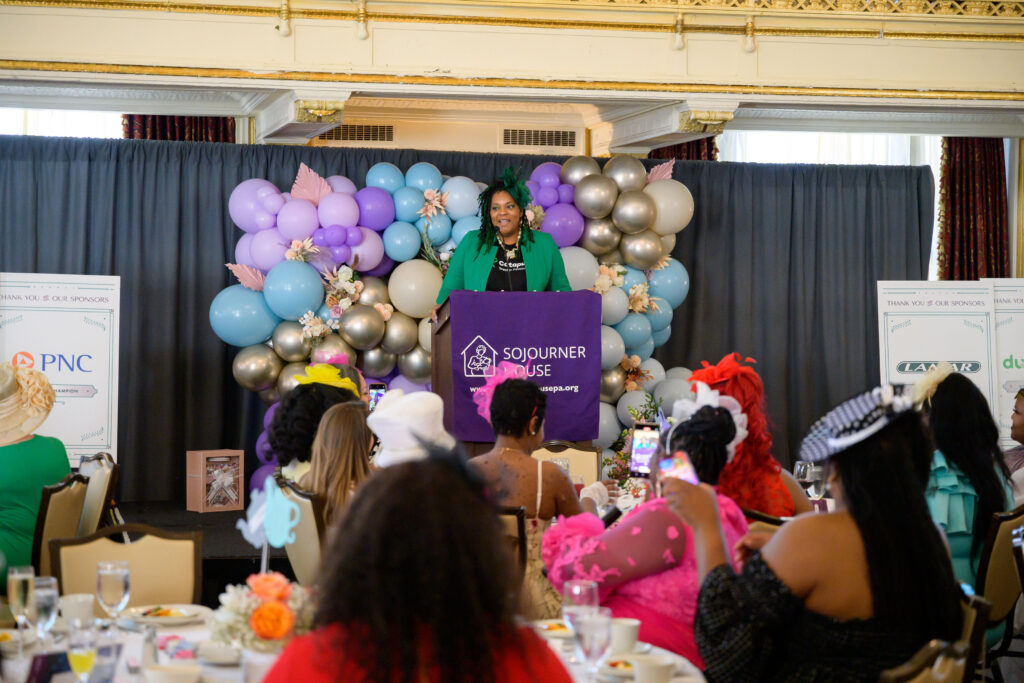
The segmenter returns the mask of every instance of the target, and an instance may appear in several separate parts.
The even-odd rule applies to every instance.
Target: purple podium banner
[[[547,397],[544,427],[546,440],[584,441],[598,438],[601,361],[601,296],[591,291],[563,292],[484,292],[454,291],[450,297],[453,387],[453,423],[455,436],[463,441],[490,442],[495,438],[490,424],[479,415],[472,397],[475,390],[483,385],[491,368],[504,361],[527,367],[528,378],[539,385]]]

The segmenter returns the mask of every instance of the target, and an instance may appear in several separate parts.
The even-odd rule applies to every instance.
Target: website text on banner
[[[598,436],[598,410],[601,372],[600,353],[601,296],[593,292],[480,292],[458,291],[451,294],[451,309],[454,433],[462,441],[486,442],[495,440],[491,426],[478,414],[472,395],[485,381],[491,369],[504,361],[526,366],[529,379],[538,384],[547,396],[547,412],[545,420],[545,438],[572,441],[592,440]]]

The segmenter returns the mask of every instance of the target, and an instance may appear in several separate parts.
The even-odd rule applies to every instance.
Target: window
[[[111,112],[60,110],[47,110],[0,108],[0,134],[9,135],[31,135],[61,137],[100,138],[123,138],[121,113]]]

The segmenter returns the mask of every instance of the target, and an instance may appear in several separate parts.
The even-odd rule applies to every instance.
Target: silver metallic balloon
[[[343,340],[356,349],[361,350],[371,349],[379,344],[385,333],[385,323],[380,313],[373,308],[364,304],[355,304],[345,311],[339,321],[339,332]]]
[[[654,222],[657,214],[656,204],[645,192],[633,190],[622,192],[616,202],[612,214],[612,219],[616,227],[626,234],[634,234],[649,229]]]
[[[616,249],[619,243],[622,234],[615,226],[612,220],[608,218],[601,218],[597,219],[586,219],[583,236],[577,244],[596,256],[600,256]]]
[[[607,265],[614,264],[621,264],[624,262],[622,254],[619,248],[614,249],[614,250],[599,257],[599,264]]]
[[[598,163],[593,158],[586,156],[574,156],[565,161],[562,166],[560,174],[560,181],[564,184],[576,185],[582,178],[588,175],[597,174],[601,174],[601,169]]]
[[[277,390],[280,396],[284,397],[293,389],[298,386],[298,382],[295,378],[296,375],[305,374],[307,366],[307,362],[293,362],[284,366],[281,371],[277,381]]]
[[[418,339],[418,325],[416,320],[398,311],[394,311],[386,324],[385,333],[380,345],[385,351],[396,354],[406,353],[416,346]]]
[[[624,235],[620,243],[620,248],[625,264],[641,270],[650,268],[655,265],[662,256],[662,246],[659,235],[649,230],[636,234]]]
[[[364,276],[360,279],[363,284],[363,291],[359,294],[358,303],[372,307],[377,303],[386,304],[391,303],[387,285],[384,281],[377,277],[369,276]]]
[[[386,376],[394,369],[397,359],[396,355],[388,352],[379,347],[363,351],[359,356],[358,367],[366,377],[377,378],[382,378]]]
[[[263,344],[257,344],[241,349],[234,358],[232,364],[232,372],[235,379],[245,389],[258,392],[275,386],[279,374],[285,365],[274,350]]]
[[[294,362],[308,359],[311,349],[311,342],[307,339],[303,339],[302,334],[303,327],[300,323],[291,321],[283,321],[276,326],[272,334],[273,348],[282,359],[287,362]]]
[[[593,174],[582,178],[575,187],[574,194],[574,204],[583,216],[587,218],[603,218],[609,215],[614,207],[618,194],[618,188],[613,180],[603,175]]]
[[[263,403],[268,406],[279,401],[281,397],[275,386],[259,392],[258,395]]]
[[[642,162],[637,158],[626,155],[616,155],[606,162],[602,173],[613,180],[621,192],[642,190],[645,186],[647,181],[647,172]]]
[[[424,384],[430,381],[431,377],[431,355],[424,349],[417,345],[413,350],[399,356],[398,361],[398,367],[403,376],[416,384]]]
[[[617,366],[602,371],[600,387],[600,400],[607,403],[616,403],[625,391],[626,373],[621,367]]]
[[[673,234],[661,236],[660,240],[661,239],[663,251],[663,255],[670,255],[675,246],[676,242],[676,235],[674,232]]]
[[[348,365],[355,365],[356,361],[356,350],[346,342],[337,334],[332,333],[325,337],[322,341],[315,345],[311,353],[311,361],[318,363],[325,363],[336,361],[339,356],[345,356]]]

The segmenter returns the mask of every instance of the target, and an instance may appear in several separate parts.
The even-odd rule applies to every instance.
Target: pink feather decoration
[[[244,287],[248,288],[255,291],[262,291],[264,287],[265,275],[259,270],[251,266],[228,263],[226,266]]]
[[[300,163],[300,167],[290,193],[292,199],[307,199],[317,206],[322,198],[332,192],[330,185],[315,172],[303,163]]]
[[[647,183],[653,182],[657,180],[667,179],[671,179],[672,177],[675,159],[672,159],[654,167],[648,172]]]
[[[527,368],[523,366],[506,361],[502,361],[496,366],[492,366],[483,386],[478,389],[473,395],[473,400],[477,405],[477,413],[490,423],[490,407],[496,387],[507,380],[514,379],[526,379],[528,375]]]

